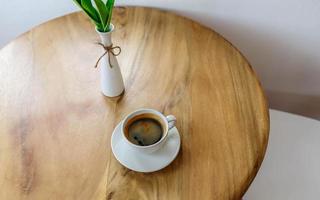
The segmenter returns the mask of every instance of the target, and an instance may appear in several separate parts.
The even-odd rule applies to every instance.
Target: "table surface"
[[[112,99],[105,98],[100,92],[98,70],[93,68],[95,62],[102,52],[101,48],[94,44],[98,37],[89,19],[82,13],[75,13],[50,21],[35,28],[14,40],[0,51],[0,188],[0,199],[85,199],[182,199],[240,199],[257,173],[264,156],[268,140],[269,128],[269,117],[267,103],[259,81],[251,67],[239,51],[217,33],[195,22],[168,12],[148,8],[128,7],[115,8],[113,20],[117,30],[113,33],[114,44],[122,46],[122,52],[118,59],[125,82],[126,91],[122,98]],[[130,171],[120,165],[112,155],[110,144],[110,137],[115,126],[127,113],[142,107],[158,109],[165,114],[173,114],[178,118],[177,127],[180,131],[182,142],[181,150],[176,160],[163,170],[147,174]]]

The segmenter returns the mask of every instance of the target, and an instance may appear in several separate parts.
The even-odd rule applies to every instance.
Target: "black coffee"
[[[129,141],[137,145],[144,146],[152,145],[153,144],[157,142],[161,139],[163,132],[161,124],[156,120],[151,118],[141,118],[133,121],[129,124],[127,131],[127,137]]]

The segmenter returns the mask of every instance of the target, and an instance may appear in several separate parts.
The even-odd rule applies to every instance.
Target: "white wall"
[[[270,132],[267,151],[260,169],[257,175],[242,200],[318,200],[320,195],[320,161],[319,157],[320,153],[320,121],[283,112],[270,110]]]
[[[320,44],[320,0],[263,0],[259,1],[251,0],[147,0],[118,0],[117,5],[144,5],[169,9],[192,18],[204,24],[213,28],[224,36],[242,51],[256,70],[261,78],[263,85],[267,90],[271,106],[275,108],[307,115],[320,119],[320,57],[318,51]],[[0,47],[19,34],[27,30],[33,26],[54,17],[76,10],[71,0],[31,0],[27,1],[15,0],[6,1],[1,0],[2,8],[0,14]]]

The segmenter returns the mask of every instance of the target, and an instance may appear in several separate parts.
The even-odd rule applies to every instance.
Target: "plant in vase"
[[[121,73],[118,62],[116,56],[120,54],[121,50],[120,46],[113,46],[111,38],[111,34],[115,28],[111,22],[112,14],[115,0],[108,0],[105,2],[101,0],[93,0],[95,1],[87,0],[73,0],[89,17],[96,27],[96,30],[99,35],[101,40],[98,44],[102,46],[105,52],[98,60],[95,66],[96,68],[100,62],[100,76],[101,90],[104,95],[109,97],[113,97],[118,96],[122,94],[124,90],[124,85]]]

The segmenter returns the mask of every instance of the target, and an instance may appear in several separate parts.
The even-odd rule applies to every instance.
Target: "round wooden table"
[[[39,26],[17,38],[0,51],[0,185],[0,199],[28,199],[33,200],[54,199],[104,199],[135,199],[139,200],[162,199],[194,200],[199,199],[240,199],[256,175],[264,156],[268,140],[269,127],[268,106],[262,89],[254,72],[244,57],[225,39],[213,31],[190,20],[171,13],[154,9],[128,7],[130,8],[115,8],[113,20],[116,30],[113,35],[113,43],[122,47],[122,52],[118,58],[125,82],[126,91],[122,98],[114,99],[105,98],[100,92],[98,70],[93,68],[97,58],[102,54],[102,49],[94,43],[98,37],[89,19],[82,13],[76,13],[61,17]],[[113,129],[126,114],[141,107],[158,109],[165,114],[173,114],[178,118],[177,127],[180,131],[182,142],[181,150],[177,158],[171,165],[160,171],[146,174],[130,171],[120,165],[113,156],[110,146],[110,139]]]

